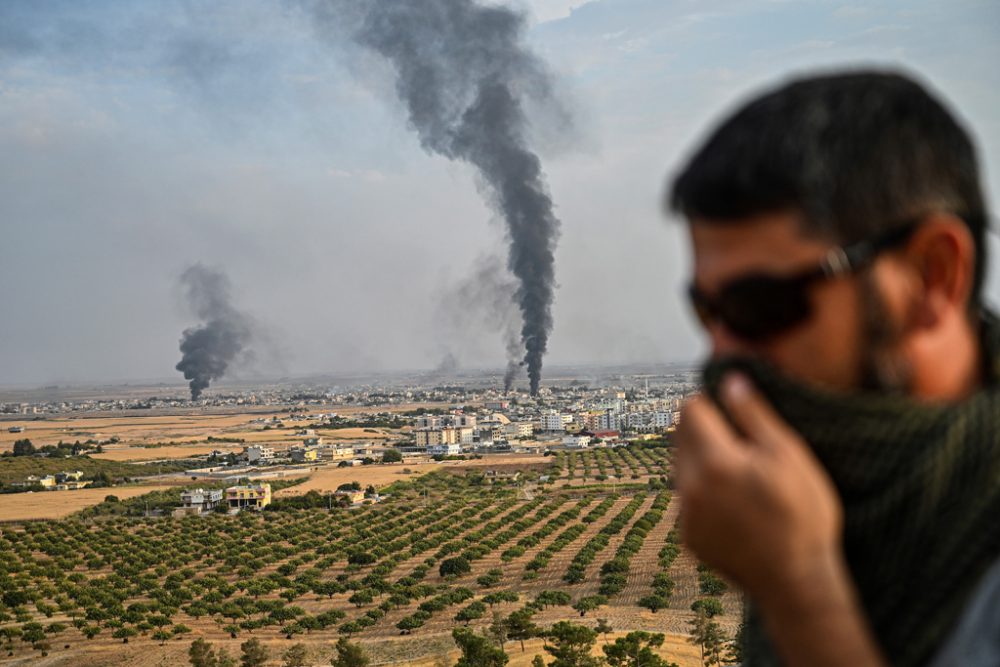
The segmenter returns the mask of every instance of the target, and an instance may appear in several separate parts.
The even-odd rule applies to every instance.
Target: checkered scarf
[[[727,371],[737,369],[747,373],[784,419],[806,440],[830,475],[844,504],[844,553],[873,632],[892,666],[908,667],[926,664],[953,628],[979,579],[1000,554],[1000,326],[991,315],[984,324],[985,387],[962,403],[943,405],[919,404],[902,396],[876,393],[834,394],[802,387],[757,361],[727,360],[709,363],[704,372],[705,391],[717,398],[720,381]],[[744,650],[746,667],[760,667],[780,664],[751,601],[749,606]]]

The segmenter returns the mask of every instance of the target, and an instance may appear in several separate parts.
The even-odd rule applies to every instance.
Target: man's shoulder
[[[954,630],[934,659],[929,663],[928,667],[995,667],[1000,664],[1000,559],[998,559],[979,581]]]

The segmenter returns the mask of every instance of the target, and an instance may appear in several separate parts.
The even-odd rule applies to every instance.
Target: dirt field
[[[320,468],[312,474],[306,482],[280,491],[274,494],[278,497],[297,496],[314,490],[320,492],[335,491],[339,485],[355,481],[363,486],[372,485],[379,487],[385,486],[397,481],[409,479],[442,468],[443,464],[429,463],[418,463],[416,464],[401,464],[346,467],[326,466]],[[410,474],[403,473],[404,469],[411,470]]]
[[[208,436],[245,439],[250,442],[293,443],[302,439],[294,434],[307,426],[308,422],[286,422],[286,427],[263,430],[260,424],[250,423],[255,419],[288,416],[280,413],[264,414],[150,416],[122,417],[70,417],[38,420],[0,421],[0,452],[10,450],[16,440],[28,437],[36,447],[56,444],[60,441],[69,442],[93,440],[102,441],[117,436],[124,445],[183,442],[223,445],[227,443],[205,443]],[[395,437],[392,433],[383,429],[346,428],[321,431],[317,434],[330,440],[345,440],[349,439],[381,441]],[[349,412],[340,408],[333,411],[343,415],[364,413],[361,409],[353,408]],[[26,430],[21,433],[10,433],[8,428],[23,426]],[[402,406],[392,411],[403,411]]]
[[[156,486],[135,486],[27,493],[8,494],[0,495],[0,521],[17,521],[61,518],[80,510],[100,503],[108,495],[114,495],[121,499],[129,498],[154,491],[170,488],[169,484]]]
[[[136,447],[109,445],[104,447],[104,452],[97,454],[90,454],[90,458],[122,462],[176,459],[207,455],[216,450],[227,452],[242,452],[243,446],[230,443],[214,443],[206,445],[202,444],[182,445],[168,445],[161,447]]]
[[[0,658],[0,665],[15,667],[171,667],[188,664],[187,650],[191,639],[175,639],[162,646],[148,642],[134,642],[127,645],[116,642],[77,643],[69,649],[54,646],[49,656],[42,659],[37,654],[11,658]],[[437,667],[454,665],[459,655],[449,634],[445,632],[439,636],[420,638],[429,655],[411,660],[396,658],[402,651],[400,645],[416,641],[411,637],[399,637],[374,641],[358,640],[372,658],[371,666],[396,665],[403,667]],[[308,647],[308,665],[324,666],[329,665],[335,641],[304,637],[295,641],[279,640],[262,640],[272,656],[268,666],[281,665],[280,655],[291,645],[300,641]],[[667,634],[659,654],[683,667],[702,667],[697,647],[689,643],[685,635]],[[518,642],[507,642],[506,650],[510,658],[509,667],[529,667],[534,656],[541,655],[550,663],[551,657],[544,652],[542,640],[534,639],[525,642],[523,653]],[[239,646],[244,639],[232,640],[227,637],[211,639],[214,646],[224,648],[232,655],[239,655]],[[593,651],[593,655],[604,655],[600,648],[604,643],[603,636]],[[612,633],[607,637],[610,642],[625,633]]]

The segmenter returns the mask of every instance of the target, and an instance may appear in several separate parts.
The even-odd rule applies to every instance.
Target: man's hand
[[[799,436],[780,418],[743,375],[733,374],[724,379],[721,396],[733,424],[708,397],[698,397],[686,403],[678,429],[677,483],[683,502],[681,525],[685,541],[700,559],[741,585],[759,605],[774,641],[789,665],[879,665],[883,663],[859,605],[842,556],[842,507],[830,478]]]
[[[682,531],[688,544],[703,561],[726,574],[759,600],[777,587],[793,585],[839,550],[843,511],[831,481],[800,437],[783,422],[743,375],[732,374],[723,380],[722,397],[738,432],[708,397],[695,398],[685,406],[678,430],[679,442],[677,481],[683,500]]]

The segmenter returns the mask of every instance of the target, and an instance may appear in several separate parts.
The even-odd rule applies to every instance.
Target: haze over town
[[[265,332],[252,360],[236,368],[238,378],[432,368],[449,359],[466,368],[503,368],[506,351],[487,314],[454,301],[455,289],[482,265],[505,255],[502,227],[480,196],[472,169],[424,152],[393,92],[392,73],[379,59],[330,38],[309,18],[309,3],[61,3],[5,2],[0,9],[0,201],[4,254],[0,278],[0,384],[30,385],[151,379],[177,379],[178,337],[193,322],[177,288],[177,275],[196,261],[224,269],[232,280],[234,297]],[[703,352],[681,296],[688,260],[684,229],[661,216],[659,202],[665,178],[715,117],[750,91],[797,70],[836,63],[906,64],[945,95],[976,132],[992,201],[1000,195],[1000,87],[994,63],[1000,60],[1000,9],[992,2],[889,2],[877,4],[754,2],[665,3],[646,0],[546,1],[521,2],[529,17],[527,43],[550,68],[558,100],[574,119],[569,128],[551,113],[528,114],[562,230],[555,258],[557,288],[546,365],[693,362]],[[994,301],[1000,286],[994,271],[987,291]]]

